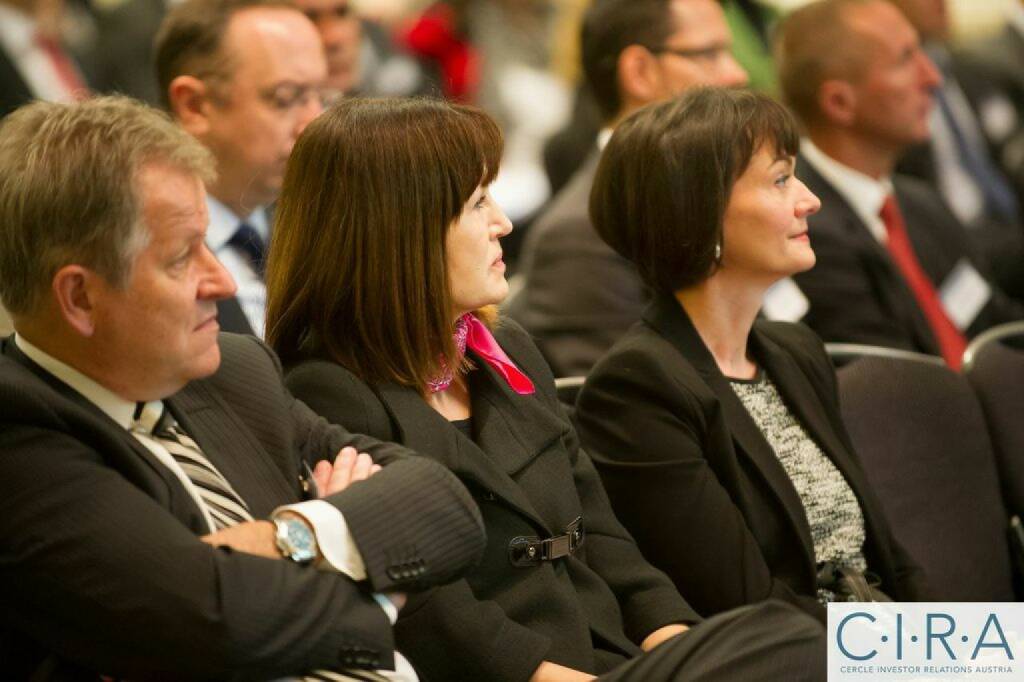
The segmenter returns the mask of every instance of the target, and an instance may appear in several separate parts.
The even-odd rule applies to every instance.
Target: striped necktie
[[[215,530],[221,530],[239,523],[254,520],[248,507],[231,485],[215,466],[203,453],[197,443],[182,430],[165,406],[163,412],[152,427],[151,436],[161,444],[179,465],[195,486],[215,525]],[[387,682],[400,678],[390,671],[350,670],[343,673],[325,670],[317,670],[296,679],[306,682]],[[140,404],[136,414],[136,421],[141,414],[144,404]]]
[[[152,431],[152,436],[164,446],[195,486],[215,525],[215,531],[253,519],[248,507],[231,485],[213,464],[202,452],[197,443],[180,429],[170,412],[165,409]]]

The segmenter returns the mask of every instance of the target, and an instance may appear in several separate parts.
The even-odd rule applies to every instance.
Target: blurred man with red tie
[[[795,11],[781,25],[778,48],[782,93],[802,122],[808,136],[803,140],[797,174],[822,201],[822,211],[809,219],[811,242],[817,256],[817,266],[794,279],[807,303],[805,321],[827,341],[873,344],[939,355],[957,369],[968,338],[994,324],[1024,318],[1024,309],[1001,292],[973,252],[965,229],[931,187],[915,179],[894,175],[895,164],[906,148],[929,139],[929,117],[942,76],[922,49],[916,32],[897,8],[885,0],[820,0]]]
[[[88,96],[89,92],[82,70],[63,44],[59,32],[63,9],[63,0],[0,0],[0,118],[16,108],[34,99],[62,102],[71,102]]]

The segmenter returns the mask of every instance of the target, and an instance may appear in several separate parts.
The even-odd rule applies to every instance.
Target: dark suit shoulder
[[[596,170],[598,156],[589,159],[577,172],[568,183],[554,198],[538,218],[531,230],[534,244],[546,243],[549,239],[568,232],[578,232],[582,227],[591,230],[589,216],[589,198]]]
[[[395,436],[388,414],[377,394],[364,382],[347,368],[331,360],[311,358],[288,368],[286,372],[285,383],[290,392],[314,411],[332,423],[340,425],[353,432],[366,434],[382,440],[392,440]]]
[[[674,400],[683,400],[694,403],[702,402],[711,395],[706,383],[692,363],[660,332],[643,320],[632,326],[596,365],[588,376],[585,389],[606,386],[611,390],[616,384],[643,387],[652,393],[671,393]]]
[[[773,341],[793,355],[805,355],[816,359],[827,358],[822,340],[811,328],[801,322],[787,322],[760,319],[754,322],[754,332],[762,334]]]
[[[835,383],[834,369],[821,337],[805,324],[778,321],[756,320],[754,327],[755,333],[762,335],[792,357],[818,388],[826,388],[825,395],[829,395]]]

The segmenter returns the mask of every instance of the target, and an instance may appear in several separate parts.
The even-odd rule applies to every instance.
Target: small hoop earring
[[[714,255],[714,260],[717,262],[721,260],[722,254],[722,246],[720,242],[715,244]]]

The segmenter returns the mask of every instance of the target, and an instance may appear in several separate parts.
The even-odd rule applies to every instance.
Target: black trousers
[[[754,682],[758,681],[815,682],[826,680],[826,632],[819,622],[794,607],[779,601],[769,601],[724,612],[694,626],[687,633],[667,641],[653,650],[624,663],[598,678],[601,682],[718,682]]]

